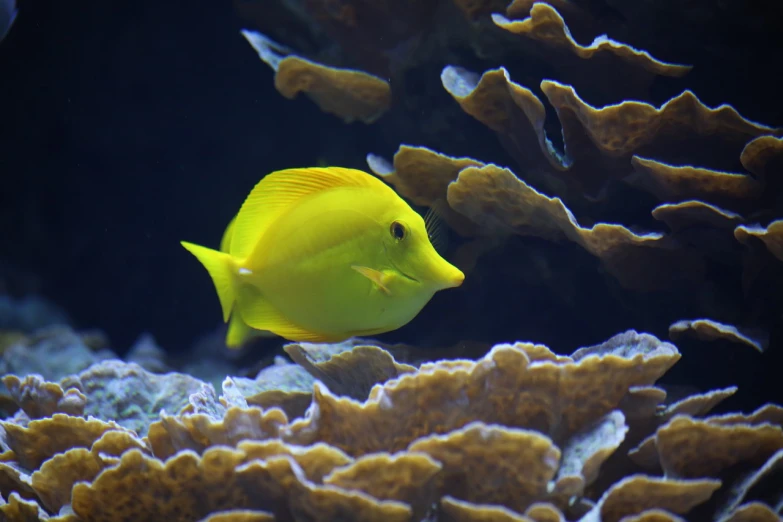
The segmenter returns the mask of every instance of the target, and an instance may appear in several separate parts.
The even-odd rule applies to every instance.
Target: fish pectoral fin
[[[356,265],[352,265],[351,268],[367,278],[380,288],[379,289],[388,295],[391,295],[388,285],[390,278],[389,274],[367,267]]]
[[[289,340],[294,341],[321,342],[329,342],[331,338],[305,329],[293,323],[285,317],[254,288],[245,286],[240,292],[237,307],[245,326],[258,330],[264,330]]]

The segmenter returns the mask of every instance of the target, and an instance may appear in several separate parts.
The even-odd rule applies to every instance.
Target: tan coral
[[[398,363],[391,354],[380,348],[373,346],[354,346],[349,349],[331,356],[328,360],[322,361],[313,360],[308,354],[308,343],[286,345],[285,350],[292,359],[306,370],[314,377],[325,384],[334,393],[360,400],[366,399],[372,386],[414,371],[415,367],[405,364]]]
[[[687,90],[663,104],[659,109],[649,104],[636,101],[628,101],[600,108],[593,107],[582,100],[571,86],[544,80],[541,84],[542,90],[558,113],[564,128],[564,138],[568,143],[568,135],[581,128],[600,151],[611,156],[629,156],[646,145],[653,143],[658,137],[693,133],[704,136],[718,135],[724,139],[730,138],[743,144],[762,135],[782,131],[746,120],[733,107],[726,105],[711,108],[703,104],[693,92]]]
[[[738,226],[735,230],[734,234],[737,239],[743,243],[749,243],[751,237],[760,239],[771,253],[778,259],[783,261],[783,219],[772,221],[767,227],[755,226]]]
[[[720,507],[716,518],[721,520],[729,516],[741,507],[742,503],[747,501],[747,499],[758,498],[765,492],[773,492],[766,497],[777,503],[780,508],[780,503],[783,499],[783,488],[779,485],[780,477],[783,472],[783,450],[779,450],[769,458],[763,466],[754,472],[741,475],[728,492],[727,499]]]
[[[631,386],[649,385],[658,378],[680,358],[676,348],[653,337],[629,331],[581,353],[579,360],[557,363],[546,361],[531,362],[523,350],[509,345],[498,345],[478,361],[456,360],[425,364],[416,372],[374,387],[367,401],[363,403],[335,396],[316,383],[313,402],[309,418],[296,421],[282,433],[284,438],[301,445],[318,441],[327,442],[354,456],[383,451],[395,452],[403,449],[419,437],[447,433],[475,421],[536,430],[562,441],[614,409]]]
[[[652,386],[644,386],[642,387],[632,387],[619,406],[620,411],[625,415],[626,419],[632,420],[641,419],[647,419],[656,415],[660,406],[667,397],[666,391],[660,388]]]
[[[75,513],[86,522],[129,520],[197,520],[213,512],[233,508],[256,508],[248,497],[248,493],[236,483],[235,468],[244,458],[243,453],[225,448],[212,448],[201,458],[189,451],[183,451],[165,463],[145,455],[137,449],[125,453],[117,466],[105,470],[90,484],[78,483],[73,487],[72,506]],[[160,502],[159,498],[165,498],[167,502]]]
[[[281,456],[262,461],[254,460],[237,469],[237,478],[253,490],[260,487],[265,491],[282,492],[287,498],[287,508],[295,520],[315,520],[349,522],[358,522],[366,520],[380,520],[392,522],[409,522],[412,512],[407,504],[392,500],[380,501],[360,491],[350,491],[334,486],[317,485],[309,481],[294,460],[286,456]],[[276,518],[286,519],[290,517],[276,514]],[[275,483],[263,486],[270,478]]]
[[[620,522],[686,522],[682,518],[675,515],[664,510],[658,509],[653,509],[642,512],[637,515],[630,515],[622,518]]]
[[[116,463],[124,452],[134,448],[149,453],[148,447],[139,439],[132,434],[118,431],[107,431],[92,446],[89,450],[85,448],[74,448],[62,453],[55,455],[44,463],[41,468],[33,473],[31,479],[31,485],[44,506],[52,512],[56,513],[71,502],[71,491],[74,484],[80,481],[90,482],[104,469]]]
[[[563,507],[567,506],[571,498],[579,498],[584,495],[586,487],[593,483],[598,477],[601,467],[605,462],[623,442],[628,429],[625,423],[624,415],[618,411],[613,411],[585,430],[570,438],[564,447],[562,461],[556,476],[551,496]]]
[[[414,441],[409,447],[409,451],[427,453],[443,465],[443,485],[445,494],[474,503],[502,505],[519,512],[523,511],[535,501],[545,496],[547,485],[555,475],[560,462],[560,451],[549,438],[537,432],[473,422],[456,431],[442,435],[435,435]],[[509,486],[501,488],[494,487],[495,481],[499,481]],[[487,481],[488,477],[493,477],[493,481]]]
[[[5,431],[5,441],[15,453],[16,460],[24,467],[30,470],[38,469],[42,463],[56,454],[72,448],[83,447],[88,448],[106,432],[112,430],[126,431],[114,422],[107,422],[92,418],[75,417],[58,413],[49,418],[40,419],[31,421],[27,427],[23,427],[7,422],[0,422]]]
[[[752,502],[739,507],[732,513],[721,519],[720,522],[780,522],[780,516],[773,511],[770,507],[760,502]]]
[[[569,0],[513,0],[506,6],[506,16],[510,19],[514,20],[528,18],[534,5],[542,1],[556,9],[558,13],[583,17],[590,16],[580,8],[580,7]]]
[[[675,244],[664,235],[657,233],[638,234],[621,225],[604,223],[599,223],[590,228],[581,227],[559,198],[552,198],[540,193],[518,178],[510,170],[487,164],[483,168],[469,167],[460,171],[457,181],[449,186],[447,194],[449,205],[485,230],[503,231],[555,240],[569,239],[600,259],[604,265],[626,288],[661,290],[675,284],[684,273],[696,280],[703,272],[702,261],[688,252],[677,249]]]
[[[679,446],[698,447],[699,433],[708,438],[712,437],[719,439],[711,442],[718,454],[728,448],[726,454],[708,465],[717,465],[719,470],[723,466],[722,462],[727,458],[734,459],[732,441],[728,431],[721,432],[717,427],[741,424],[752,426],[765,423],[775,424],[777,419],[783,425],[783,408],[766,406],[751,415],[731,414],[720,416],[712,416],[703,420],[690,419],[691,422],[684,422],[690,416],[698,416],[706,414],[717,404],[735,392],[735,387],[703,394],[694,395],[671,405],[657,413],[654,419],[657,428],[668,426],[677,416],[681,419],[679,427],[668,434],[680,439]],[[656,432],[642,441],[627,453],[632,461],[649,471],[663,471],[661,459],[656,442]],[[679,467],[694,465],[701,466],[698,456],[678,455]],[[686,442],[689,437],[694,439],[690,442]],[[699,455],[704,450],[698,450]],[[692,464],[691,457],[695,460]]]
[[[740,161],[743,166],[760,180],[764,181],[770,176],[768,170],[772,170],[773,175],[776,168],[780,168],[783,164],[783,138],[770,135],[762,135],[748,142],[743,149],[740,156]],[[781,129],[777,129],[774,133],[779,136],[781,133]]]
[[[0,498],[0,518],[7,522],[37,522],[40,520],[46,520],[48,516],[38,503],[33,500],[28,500],[24,499],[15,492],[10,494],[9,498],[7,502]]]
[[[783,431],[780,427],[767,424],[754,425],[740,424],[722,426],[711,423],[709,419],[697,420],[680,414],[658,430],[655,437],[655,443],[662,467],[667,476],[673,476],[690,478],[699,477],[713,477],[723,470],[741,462],[760,464],[783,447]]]
[[[295,459],[287,455],[272,456],[262,461],[251,458],[243,451],[217,446],[207,449],[201,457],[189,450],[182,451],[164,463],[137,450],[126,451],[117,465],[105,470],[90,484],[78,483],[73,488],[72,509],[85,522],[132,520],[197,520],[218,512],[241,509],[272,513],[277,520],[371,520],[408,521],[412,511],[407,505],[394,501],[380,502],[360,492],[343,490],[333,486],[322,486],[309,481]]]
[[[338,449],[320,442],[310,446],[303,446],[289,445],[277,439],[262,441],[241,441],[236,448],[241,451],[250,459],[266,459],[279,456],[288,456],[294,459],[301,468],[308,480],[320,484],[326,476],[336,469],[351,464],[353,459]]]
[[[212,514],[200,520],[199,522],[275,522],[274,516],[270,513],[262,511],[252,510],[230,510]]]
[[[741,215],[698,200],[688,200],[677,203],[660,205],[652,210],[652,215],[655,219],[665,222],[670,229],[675,232],[688,229],[699,225],[714,229],[734,229],[743,219]]]
[[[641,514],[651,509],[660,509],[679,514],[685,514],[695,507],[707,501],[721,485],[720,480],[680,480],[651,477],[643,475],[634,475],[621,480],[605,493],[595,508],[595,512],[591,516],[600,516],[594,519],[603,522],[617,522],[625,517]]]
[[[161,419],[150,426],[148,438],[154,454],[160,458],[168,458],[185,449],[201,453],[209,447],[218,444],[236,446],[241,440],[263,440],[277,437],[280,429],[289,422],[283,410],[275,408],[265,411],[255,407],[245,408],[234,406],[225,411],[221,418],[202,413],[175,415],[161,414]]]
[[[745,424],[756,425],[765,423],[779,426],[783,429],[783,406],[769,403],[760,407],[750,414],[736,413],[731,413],[709,417],[709,423],[716,425],[723,426],[739,424]]]
[[[549,80],[543,80],[539,86],[557,113],[562,129],[566,154],[555,150],[544,132],[544,105],[529,89],[513,82],[504,68],[486,71],[482,76],[461,68],[447,66],[440,77],[444,87],[466,112],[497,132],[502,143],[522,167],[525,178],[558,195],[565,195],[564,183],[580,197],[600,195],[608,180],[627,178],[632,172],[631,158],[669,174],[669,181],[687,188],[680,198],[692,197],[702,188],[731,201],[759,195],[761,181],[746,175],[668,166],[652,159],[669,155],[680,148],[703,141],[722,145],[717,155],[713,146],[711,156],[734,163],[733,150],[739,155],[749,171],[758,171],[780,151],[770,145],[766,135],[783,133],[783,129],[776,129],[746,120],[730,106],[706,107],[688,90],[657,108],[644,102],[627,101],[598,108],[583,102],[572,86]],[[657,186],[639,174],[625,180],[630,183],[651,190]],[[700,176],[693,179],[676,178],[691,172]],[[733,190],[744,191],[734,195]]]
[[[125,429],[131,429],[140,435],[145,436],[150,423],[157,418],[162,409],[172,412],[178,412],[189,404],[189,397],[200,390],[205,385],[202,381],[184,373],[172,372],[165,374],[154,374],[135,363],[129,363],[116,359],[109,359],[94,364],[77,374],[65,377],[60,384],[65,388],[75,388],[81,391],[87,398],[84,410],[85,415],[112,419]]]
[[[237,403],[243,406],[256,406],[266,410],[274,408],[280,408],[285,412],[288,418],[292,419],[303,416],[311,401],[314,378],[301,366],[289,362],[280,357],[275,359],[275,363],[261,370],[254,379],[235,377],[230,380],[241,396],[245,404]],[[229,381],[224,381],[224,394],[226,385]]]
[[[268,390],[246,397],[247,404],[250,406],[255,406],[265,410],[269,410],[275,408],[281,409],[289,419],[303,417],[312,400],[312,391],[280,390]]]
[[[472,116],[497,133],[501,138],[509,140],[512,150],[525,151],[529,145],[536,144],[554,169],[563,170],[567,169],[566,160],[560,157],[547,138],[544,130],[545,106],[532,91],[512,81],[507,70],[502,67],[486,71],[480,76],[463,68],[451,66],[446,66],[441,73],[441,80],[444,87],[466,113]],[[466,164],[464,161],[458,165],[462,168],[469,166],[481,166],[483,163]]]
[[[30,485],[30,470],[21,466],[16,462],[14,452],[10,450],[0,453],[0,492],[3,496],[7,496],[14,492],[26,499],[37,499],[37,495]]]
[[[548,503],[538,502],[529,506],[524,515],[537,522],[565,522],[565,518],[558,508]]]
[[[21,379],[14,375],[7,375],[1,379],[10,392],[14,400],[30,419],[38,419],[51,416],[55,413],[63,413],[74,416],[79,416],[83,415],[86,402],[86,396],[76,389],[64,390],[59,384],[45,381],[39,375],[29,375]]]
[[[634,155],[631,160],[635,173],[627,179],[629,183],[649,191],[662,200],[669,202],[677,201],[682,202],[690,198],[697,198],[713,203],[728,205],[737,205],[745,201],[750,201],[757,205],[768,185],[767,171],[783,161],[783,139],[770,135],[762,135],[755,138],[753,133],[765,129],[756,123],[757,130],[740,124],[739,115],[729,108],[722,118],[717,117],[719,109],[714,109],[711,117],[726,124],[724,130],[735,134],[740,141],[743,135],[748,139],[740,154],[740,162],[747,172],[743,173],[727,172],[687,165],[678,166]],[[781,134],[783,129],[766,128],[767,133]],[[744,242],[746,234],[734,232],[737,238]]]
[[[447,495],[440,499],[440,515],[437,520],[445,522],[538,522],[537,520],[514,512],[511,510],[502,506],[488,505],[478,505],[473,503],[460,500]]]
[[[713,390],[709,392],[687,396],[681,400],[669,405],[658,414],[658,418],[663,422],[667,422],[677,415],[687,415],[697,417],[707,414],[719,404],[736,393],[738,387],[728,387],[728,388]]]
[[[439,201],[445,200],[448,185],[457,178],[458,173],[463,169],[470,166],[483,166],[482,162],[467,157],[457,158],[438,153],[424,147],[416,147],[401,145],[393,158],[393,165],[378,156],[371,154],[367,156],[367,162],[373,172],[394,187],[397,192],[417,205],[432,207]],[[463,216],[446,207],[442,216],[454,230],[464,235],[476,235],[475,225]]]
[[[529,37],[557,48],[565,49],[582,59],[590,59],[597,55],[611,55],[631,65],[645,69],[655,74],[676,77],[682,76],[691,70],[691,66],[663,62],[652,57],[649,53],[635,49],[625,44],[603,37],[596,38],[590,46],[581,46],[573,39],[563,19],[554,7],[542,2],[537,2],[532,5],[529,12],[529,18],[519,21],[512,21],[499,14],[493,15],[493,20],[496,25],[512,33]]]
[[[689,334],[694,335],[701,340],[711,341],[719,339],[727,340],[749,346],[760,352],[764,352],[769,342],[768,335],[764,333],[748,331],[744,329],[710,319],[695,319],[691,320],[682,320],[675,322],[669,326],[669,334],[671,339],[676,339]]]
[[[512,81],[507,70],[502,67],[484,72],[481,76],[462,67],[446,66],[441,73],[441,81],[444,88],[455,100],[464,111],[497,133],[499,140],[520,165],[524,166],[526,178],[543,188],[560,195],[565,193],[565,183],[582,183],[584,176],[580,174],[566,177],[556,175],[572,168],[573,158],[561,153],[554,147],[544,131],[545,107],[538,97],[529,89]],[[461,165],[460,170],[469,166],[481,167],[485,164],[478,162],[474,165]],[[449,181],[456,179],[457,170]],[[442,197],[434,193],[431,197]]]
[[[638,186],[642,186],[661,200],[669,202],[682,202],[689,199],[699,198],[710,202],[729,203],[736,200],[753,199],[757,198],[762,194],[764,187],[762,183],[746,174],[726,172],[689,166],[676,166],[639,156],[633,156],[630,161],[636,173],[634,183]]]
[[[396,500],[411,505],[416,519],[422,518],[425,514],[441,486],[443,466],[425,453],[406,452],[392,455],[384,453],[366,455],[343,467],[335,469],[323,479],[323,483],[344,489],[361,491],[379,500]]]
[[[660,473],[662,471],[655,447],[654,433],[657,428],[679,414],[698,416],[707,414],[716,406],[736,392],[736,386],[700,394],[691,395],[667,406],[664,405],[665,393],[649,393],[649,402],[645,401],[645,397],[638,397],[634,394],[629,396],[623,410],[628,412],[629,417],[630,433],[623,445],[623,450],[615,453],[608,465],[610,472],[603,474],[599,491],[608,489],[613,481],[639,466],[649,472]],[[655,389],[642,390],[638,392],[651,392]]]
[[[358,70],[330,67],[290,54],[290,50],[273,42],[259,33],[243,30],[242,34],[258,53],[260,58],[275,71],[275,87],[285,98],[294,99],[299,92],[303,92],[310,98],[325,112],[339,116],[346,124],[357,120],[367,123],[372,123],[388,110],[391,103],[391,90],[388,82],[378,77]]]

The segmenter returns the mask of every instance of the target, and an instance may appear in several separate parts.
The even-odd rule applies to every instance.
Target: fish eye
[[[399,241],[404,239],[407,235],[407,231],[405,227],[402,223],[398,221],[393,221],[390,227],[390,232],[393,238]]]

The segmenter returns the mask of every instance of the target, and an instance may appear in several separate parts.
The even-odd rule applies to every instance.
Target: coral
[[[316,380],[301,366],[289,363],[280,358],[274,364],[260,371],[255,379],[239,378],[232,379],[235,385],[246,400],[247,404],[264,408],[278,407],[284,411],[289,419],[303,416],[311,401],[313,384]]]
[[[338,394],[360,400],[366,399],[374,385],[416,370],[412,365],[398,363],[387,351],[375,346],[352,346],[338,345],[346,350],[330,353],[328,359],[317,361],[312,354],[317,354],[317,345],[302,343],[286,345],[285,351],[294,361],[308,372],[317,380],[323,383],[331,390]]]
[[[84,414],[104,418],[114,418],[120,425],[136,431],[141,435],[145,435],[150,424],[158,415],[161,409],[176,412],[186,405],[190,395],[198,390],[203,383],[188,375],[177,373],[158,375],[148,372],[137,364],[110,360],[92,366],[78,375],[63,381],[65,387],[78,389],[88,398]]]
[[[19,339],[4,350],[0,362],[0,374],[14,374],[19,375],[38,374],[44,379],[52,381],[85,369],[95,362],[116,357],[114,353],[106,349],[104,340],[90,332],[78,334],[65,326],[50,326],[36,331]]]
[[[66,413],[72,415],[83,415],[86,402],[86,397],[78,389],[69,389],[65,391],[57,384],[45,381],[39,375],[28,375],[23,380],[14,375],[8,375],[3,378],[3,382],[10,392],[13,399],[29,419],[38,419],[51,416],[57,412]]]
[[[670,25],[688,33],[707,6],[683,12],[670,5],[616,6],[617,2],[455,0],[448,2],[277,2],[268,19],[252,18],[269,36],[243,31],[266,61],[274,66],[292,51],[270,40],[296,42],[298,59],[330,64],[345,74],[362,69],[384,81],[394,102],[383,106],[385,117],[372,124],[385,139],[380,148],[401,143],[391,162],[372,150],[366,157],[369,168],[415,204],[436,208],[451,228],[469,244],[460,244],[453,257],[478,278],[508,260],[500,259],[500,245],[527,251],[542,274],[524,274],[504,283],[519,288],[532,280],[548,288],[565,303],[551,314],[578,314],[594,300],[591,293],[547,275],[560,262],[561,271],[573,268],[555,257],[574,253],[560,244],[572,242],[597,260],[603,293],[622,311],[643,323],[653,315],[660,331],[685,317],[708,318],[735,339],[765,350],[769,331],[780,326],[780,170],[783,168],[783,129],[747,118],[731,105],[703,101],[715,98],[687,86],[693,67],[676,59],[676,51],[654,37],[668,33]],[[678,304],[670,316],[649,311],[646,295]],[[495,134],[510,158],[483,145],[479,122]],[[346,91],[329,91],[332,106],[346,106]],[[655,41],[656,50],[648,52],[638,45]],[[285,28],[274,28],[273,18],[286,22]],[[440,152],[460,150],[458,158]],[[439,85],[433,76],[436,68],[441,72]]]
[[[735,230],[735,235],[738,240],[745,243],[749,242],[749,238],[754,237],[760,239],[774,256],[783,262],[783,220],[775,220],[766,227],[756,226],[738,226]]]
[[[133,363],[102,361],[57,385],[34,376],[5,378],[24,413],[1,422],[0,493],[10,502],[0,508],[14,519],[41,520],[52,514],[73,522],[99,520],[351,520],[508,520],[561,521],[678,520],[678,516],[746,517],[773,512],[783,494],[779,480],[783,451],[783,408],[771,404],[752,413],[702,417],[737,388],[692,395],[665,405],[666,392],[652,385],[681,358],[676,346],[649,335],[628,331],[564,357],[537,343],[496,344],[482,359],[441,359],[414,367],[401,362],[379,346],[352,342],[335,345],[289,344],[286,351],[337,388],[316,379],[304,418],[289,419],[279,406],[252,407],[245,399],[302,378],[278,360],[254,380],[226,377],[219,397],[212,386],[180,374],[153,375]],[[79,407],[62,414],[63,400],[71,390]]]
[[[142,334],[132,346],[124,358],[128,362],[136,363],[146,370],[155,373],[165,373],[172,369],[166,364],[166,353],[164,349],[159,346],[151,334]]]
[[[748,345],[762,353],[765,350],[768,343],[768,337],[762,333],[761,335],[742,332],[740,329],[734,326],[723,324],[713,320],[705,319],[699,319],[697,320],[681,320],[674,323],[669,327],[670,336],[675,339],[688,333],[693,333],[697,338],[705,340],[726,339],[739,343]]]
[[[590,46],[582,46],[574,40],[563,18],[554,7],[542,2],[534,2],[530,8],[524,20],[510,20],[501,14],[496,13],[492,14],[492,21],[499,27],[512,33],[539,41],[551,47],[563,49],[583,60],[590,60],[589,66],[593,72],[602,68],[643,70],[656,75],[675,76],[682,76],[690,71],[691,66],[666,63],[652,57],[647,52],[638,50],[622,43],[614,41],[603,36],[596,38]],[[569,66],[568,60],[557,60],[558,66]],[[518,15],[521,10],[518,5],[514,10]]]
[[[291,54],[291,50],[273,42],[259,33],[243,31],[245,37],[258,53],[261,59],[275,70],[275,88],[287,98],[292,99],[300,92],[306,93],[323,111],[340,116],[346,124],[356,120],[371,123],[381,116],[389,107],[391,100],[391,92],[388,82],[375,76],[359,71],[325,66]]]
[[[417,373],[403,376],[373,389],[368,400],[362,403],[336,396],[317,382],[315,389],[311,416],[291,424],[289,439],[306,444],[323,440],[355,456],[382,450],[395,451],[403,449],[416,439],[434,433],[443,434],[477,420],[506,426],[535,429],[552,437],[555,442],[561,442],[612,410],[630,387],[652,383],[680,358],[674,346],[634,332],[628,332],[590,349],[601,355],[587,354],[579,360],[566,359],[561,365],[532,364],[526,353],[527,345],[498,345],[479,361],[445,361],[423,364]],[[632,351],[628,359],[618,354],[625,350]],[[535,387],[522,386],[524,382],[536,383]]]
[[[783,509],[783,407],[768,403],[751,413],[712,414],[712,410],[737,395],[737,387],[678,390],[657,382],[682,358],[677,345],[630,329],[565,356],[539,343],[493,344],[483,356],[458,358],[454,347],[442,358],[359,339],[335,345],[289,344],[283,348],[293,363],[280,359],[251,378],[230,375],[211,383],[167,369],[149,338],[140,340],[131,356],[140,363],[122,362],[70,330],[53,330],[47,335],[10,334],[2,358],[3,381],[17,410],[0,424],[0,488],[3,516],[13,520],[188,520],[589,521],[777,520]],[[504,256],[529,256],[500,275],[506,296],[521,294],[529,266],[538,266],[569,314],[545,311],[563,331],[590,323],[583,312],[606,293],[628,321],[655,325],[677,343],[687,335],[743,343],[768,357],[769,334],[783,309],[780,298],[782,129],[747,119],[730,105],[706,105],[695,91],[674,83],[678,93],[652,104],[648,93],[657,77],[684,78],[691,68],[603,35],[579,44],[605,27],[593,3],[468,0],[438,1],[290,0],[255,12],[260,24],[280,42],[289,33],[296,51],[250,29],[241,33],[274,72],[275,88],[287,99],[304,92],[324,112],[391,131],[393,143],[426,143],[434,148],[401,144],[391,162],[379,154],[367,154],[369,168],[416,205],[436,208],[459,237],[458,250],[480,279],[498,265],[475,262],[495,244]],[[507,156],[455,157],[441,153],[478,140],[471,125],[501,145]],[[575,264],[599,265],[601,277],[582,301],[574,289],[592,269],[576,271]],[[608,2],[632,22],[653,8],[650,3]],[[512,301],[513,321],[528,325],[541,315]],[[477,316],[492,316],[480,294],[469,296]],[[423,85],[411,77],[417,66],[432,73]],[[443,324],[452,329],[462,317],[448,316]]]

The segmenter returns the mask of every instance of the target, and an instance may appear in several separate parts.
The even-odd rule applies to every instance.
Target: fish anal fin
[[[334,342],[335,337],[309,331],[293,323],[285,317],[255,289],[251,287],[245,287],[239,292],[238,307],[244,326],[258,330],[265,330],[284,338],[293,341],[322,342]]]
[[[244,202],[235,219],[229,227],[231,230],[230,253],[235,257],[244,259],[252,253],[255,246],[272,223],[298,201],[305,197],[328,189],[342,187],[373,187],[385,190],[391,190],[388,186],[374,176],[360,170],[337,167],[312,167],[287,169],[273,172],[264,177],[253,189]]]
[[[353,265],[350,267],[371,281],[382,291],[387,295],[391,295],[388,285],[389,276],[380,271],[364,266]]]
[[[274,333],[264,330],[258,330],[251,327],[244,322],[238,310],[234,310],[230,318],[225,340],[226,346],[230,349],[238,349],[252,339],[257,338],[270,338],[277,337]]]

